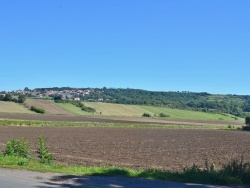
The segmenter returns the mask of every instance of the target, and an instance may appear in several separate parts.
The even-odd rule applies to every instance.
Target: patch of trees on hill
[[[55,96],[54,99],[55,102],[58,103],[69,103],[75,105],[77,108],[78,106],[81,110],[91,113],[95,113],[96,111],[94,108],[88,107],[84,105],[84,104],[79,101],[69,100],[63,100],[61,96]]]
[[[0,101],[9,101],[17,103],[24,103],[25,99],[26,101],[26,96],[24,94],[20,94],[19,93],[18,98],[13,97],[11,94],[6,94],[4,95],[0,95]]]
[[[103,99],[103,102],[125,104],[151,105],[154,106],[163,106],[173,108],[184,109],[188,109],[207,112],[224,113],[228,113],[237,116],[241,117],[245,117],[246,112],[250,112],[250,96],[232,95],[214,95],[204,92],[199,93],[191,92],[162,92],[148,91],[137,89],[117,89],[109,88],[111,89],[104,88],[100,89],[96,88],[94,92],[86,96],[81,97],[82,100],[91,101],[98,101],[99,98]]]

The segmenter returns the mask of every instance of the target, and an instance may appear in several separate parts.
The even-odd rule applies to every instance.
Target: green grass
[[[0,101],[0,113],[24,113],[33,114],[35,113],[31,111],[27,108],[26,108],[21,104],[16,103],[12,102],[10,102]]]
[[[152,169],[144,170],[146,169],[132,169],[128,168],[106,167],[99,167],[91,166],[93,167],[83,166],[64,166],[53,163],[49,164],[40,163],[37,159],[28,159],[19,157],[11,156],[3,156],[0,152],[0,168],[25,169],[32,171],[46,172],[59,173],[73,175],[101,176],[121,177],[140,178],[144,178],[158,180],[164,180],[182,182],[208,184],[233,185],[231,184],[240,185],[244,184],[249,185],[250,181],[250,174],[248,169],[242,172],[242,175],[235,175],[229,170],[225,171],[224,169],[217,171],[205,170],[207,169],[201,170],[195,166],[187,168],[182,171],[163,171]],[[237,166],[237,170],[241,170],[241,166]]]
[[[116,127],[137,128],[157,128],[178,129],[215,129],[233,130],[237,128],[238,127],[231,128],[229,129],[228,126],[216,125],[179,125],[159,124],[146,124],[126,123],[115,123],[95,122],[72,122],[52,121],[43,121],[23,120],[14,120],[0,119],[0,126],[28,126],[32,127],[41,126],[63,126],[84,127]]]
[[[145,110],[146,110],[152,114],[158,114],[163,113],[167,115],[170,115],[170,118],[183,119],[190,119],[215,120],[223,119],[224,120],[235,120],[235,116],[228,114],[223,114],[225,115],[220,114],[208,113],[196,111],[192,111],[186,110],[175,109],[160,107],[142,106],[140,107]],[[240,119],[241,121],[241,118]]]
[[[101,113],[102,115],[107,116],[118,116],[137,117],[141,117],[143,113],[147,113],[151,115],[151,116],[158,115],[161,113],[171,116],[168,118],[183,119],[188,119],[209,120],[235,120],[235,116],[228,114],[223,114],[225,115],[219,114],[209,113],[194,111],[175,109],[174,109],[163,107],[146,106],[142,105],[136,105],[114,104],[108,103],[94,102],[84,102],[85,105],[96,109],[98,113],[97,114]],[[238,121],[243,121],[243,119],[238,117]]]
[[[147,113],[147,110],[143,110],[139,105],[138,107],[134,105],[118,104],[107,103],[95,102],[84,102],[84,106],[85,105],[89,107],[95,108],[98,113],[96,114],[100,114],[100,113],[105,116],[119,116],[136,117],[141,117],[143,113]]]
[[[94,115],[91,113],[89,113],[80,109],[80,108],[75,106],[75,105],[68,103],[56,103],[53,101],[49,101],[56,105],[60,107],[65,110],[77,115]]]

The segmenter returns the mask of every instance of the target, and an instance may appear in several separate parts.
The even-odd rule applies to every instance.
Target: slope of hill
[[[25,102],[26,105],[30,107],[33,106],[44,109],[46,113],[46,114],[55,115],[72,115],[72,113],[54,104],[47,100],[37,99],[27,99]]]
[[[84,105],[88,106],[86,107],[91,107],[96,109],[97,113],[105,116],[120,116],[137,117],[141,117],[143,113],[151,113],[147,110],[142,109],[138,104],[138,108],[136,105],[116,104],[109,103],[93,102],[84,102]]]
[[[181,92],[171,91],[166,92],[164,91],[150,91],[139,89],[134,89],[126,88],[128,89],[118,88],[85,88],[56,87],[52,88],[37,88],[33,90],[24,90],[23,93],[30,97],[43,97],[47,99],[52,99],[56,96],[61,96],[62,98],[66,98],[70,99],[79,98],[83,101],[90,102],[95,102],[100,101],[108,103],[122,104],[139,105],[157,106],[162,107],[168,107],[178,109],[184,109],[204,112],[208,112],[232,114],[239,117],[245,117],[248,112],[250,112],[250,95],[236,95],[230,94],[226,95],[214,94],[210,94],[206,92],[195,92],[185,91]],[[16,96],[21,90],[11,91],[10,95]],[[4,98],[2,94],[7,94],[3,90],[0,94],[0,101]],[[65,108],[72,108],[66,105]]]
[[[211,94],[204,92],[199,93],[191,92],[163,92],[149,91],[137,89],[121,89],[105,88],[101,89],[95,88],[93,92],[88,95],[83,96],[81,99],[87,101],[96,101],[100,100],[104,102],[110,103],[127,104],[135,104],[157,106],[167,106],[172,108],[183,109],[189,109],[202,111],[206,111],[221,113],[226,113],[235,115],[241,117],[245,117],[246,113],[250,111],[250,95],[217,95]]]
[[[31,112],[28,108],[26,108],[21,104],[16,103],[12,102],[8,102],[0,101],[0,113],[24,113],[33,114],[32,110]]]
[[[195,111],[186,110],[174,109],[163,107],[157,107],[141,105],[135,105],[113,104],[109,103],[93,102],[84,102],[85,105],[96,109],[97,113],[106,116],[118,116],[137,117],[141,117],[143,113],[148,113],[152,115],[150,116],[157,116],[161,113],[166,114],[164,115],[169,115],[169,118],[184,119],[193,119],[214,120],[235,120],[235,116],[228,114],[222,114],[210,113]],[[238,118],[238,121],[242,121],[244,119]]]
[[[56,105],[61,108],[73,114],[78,115],[94,115],[91,113],[89,113],[82,110],[78,107],[77,107],[70,103],[55,103],[54,101],[50,100],[50,102],[54,104],[55,105]]]

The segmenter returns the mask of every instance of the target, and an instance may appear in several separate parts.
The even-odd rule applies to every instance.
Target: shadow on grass
[[[51,178],[49,182],[42,182],[48,187],[76,188],[93,188],[97,187],[108,188],[123,188],[127,187],[132,188],[163,188],[167,187],[187,188],[193,187],[198,188],[213,188],[219,186],[204,185],[195,184],[187,183],[179,183],[163,181],[158,180],[166,180],[188,182],[198,182],[203,181],[204,184],[208,181],[212,181],[208,177],[203,174],[186,174],[167,172],[163,172],[155,170],[150,170],[139,173],[135,175],[131,175],[129,171],[125,169],[113,169],[105,172],[99,173],[95,173],[90,176],[81,176],[65,175],[55,176]],[[37,188],[41,188],[45,186],[41,186]],[[220,186],[225,188],[228,186]],[[207,181],[203,178],[208,178]],[[233,186],[236,187],[241,187],[239,186]]]

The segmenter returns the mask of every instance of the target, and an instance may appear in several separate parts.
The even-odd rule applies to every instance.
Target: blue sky
[[[216,93],[223,94],[250,94],[249,80],[250,60],[250,0],[244,0],[159,0],[104,0],[77,0],[71,1],[67,0],[42,0],[38,1],[28,0],[0,0],[0,59],[1,75],[0,90],[22,89],[26,86],[30,88],[62,86],[81,87],[95,87],[136,88],[159,91],[187,91]]]

